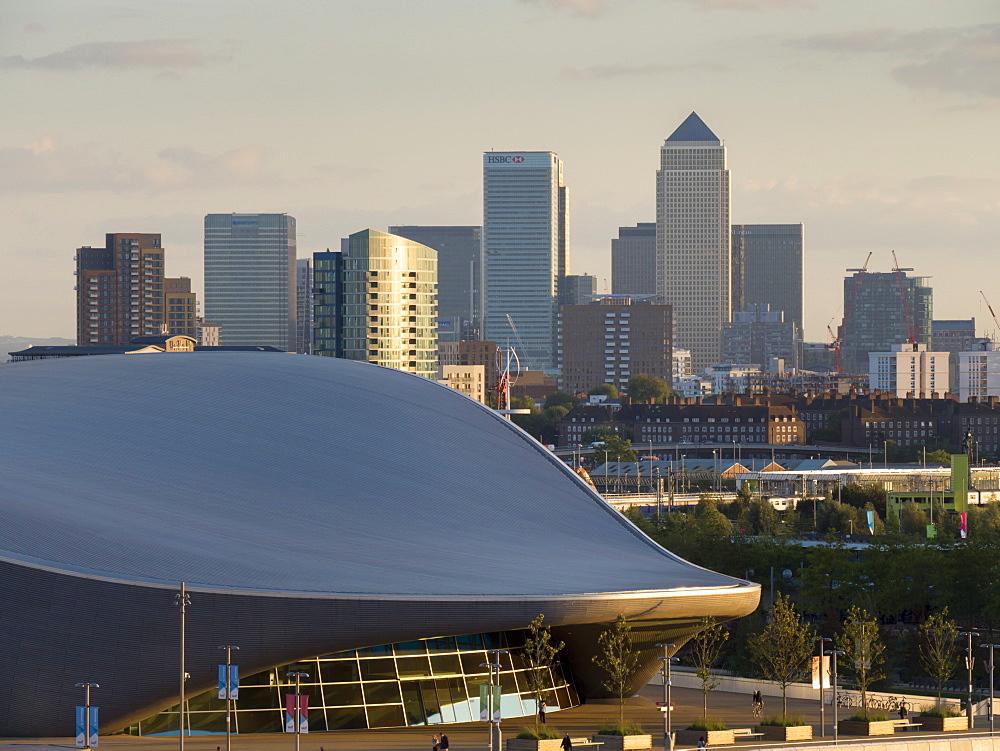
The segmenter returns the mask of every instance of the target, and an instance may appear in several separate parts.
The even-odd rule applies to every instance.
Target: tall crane
[[[836,374],[842,374],[842,342],[846,327],[849,320],[865,274],[873,252],[869,252],[862,268],[845,269],[849,272],[857,272],[857,276],[850,300],[845,309],[842,321],[838,327],[836,336],[828,347],[834,351],[834,370]]]
[[[984,292],[980,289],[980,293],[984,300],[993,319],[995,325],[998,332],[1000,332],[1000,322],[989,301],[986,297]]]
[[[909,309],[902,281],[902,272],[915,270],[912,268],[899,268],[895,250],[891,250],[894,264],[893,269],[896,275],[902,309],[904,316],[907,334],[907,342],[911,344],[917,344],[918,340],[918,331],[916,326],[911,320],[909,313]]]

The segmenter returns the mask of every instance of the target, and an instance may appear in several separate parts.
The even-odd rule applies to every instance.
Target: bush
[[[849,718],[850,721],[869,722],[886,721],[888,718],[886,714],[879,712],[870,711],[866,713],[863,710],[856,713]]]
[[[521,727],[517,736],[518,739],[537,740],[559,739],[563,737],[563,732],[553,727],[542,725],[536,725],[534,726],[525,726]]]
[[[958,717],[962,716],[962,713],[947,705],[934,703],[936,704],[924,705],[921,708],[921,715],[929,717],[937,717],[941,718]]]
[[[619,736],[636,735],[641,735],[645,734],[641,726],[636,723],[629,721],[625,721],[612,725],[601,726],[597,734],[606,735],[615,735]]]
[[[808,723],[803,715],[782,714],[784,715],[774,715],[764,718],[759,724],[763,726],[788,727],[793,727],[804,726]]]
[[[707,731],[728,730],[727,726],[721,721],[715,718],[707,717],[703,719],[695,720],[692,724],[688,726],[687,730]]]

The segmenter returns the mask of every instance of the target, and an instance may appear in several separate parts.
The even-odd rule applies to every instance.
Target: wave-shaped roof
[[[652,543],[531,438],[488,409],[450,389],[398,371],[333,358],[251,353],[179,353],[88,357],[18,363],[0,369],[0,558],[77,574],[148,583],[177,583],[216,589],[324,595],[455,596],[552,596],[740,586],[737,581],[688,564]]]

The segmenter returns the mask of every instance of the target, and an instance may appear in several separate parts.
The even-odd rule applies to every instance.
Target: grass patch
[[[559,739],[563,737],[563,733],[556,728],[543,725],[537,725],[533,726],[524,726],[520,728],[517,737],[518,739],[537,740],[544,740]]]
[[[796,714],[782,714],[769,716],[765,718],[759,723],[761,726],[792,727],[804,726],[807,724],[804,716]]]
[[[702,731],[709,731],[728,730],[727,726],[721,721],[715,718],[709,717],[700,720],[696,720],[689,725],[687,729],[689,730]]]
[[[888,719],[887,715],[880,712],[868,711],[867,713],[862,710],[852,715],[849,719],[850,721],[865,722],[870,722],[887,721]]]
[[[921,708],[921,715],[929,717],[947,718],[954,717],[958,717],[963,716],[961,712],[947,705],[934,703],[936,704],[923,705]]]
[[[627,736],[636,735],[641,735],[645,734],[643,729],[639,724],[629,721],[625,721],[611,725],[604,725],[599,728],[598,734],[605,735]]]

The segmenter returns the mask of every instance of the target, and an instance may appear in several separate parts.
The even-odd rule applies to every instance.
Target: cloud
[[[890,75],[898,82],[912,89],[959,94],[1000,101],[1000,24],[983,24],[975,26],[920,30],[908,32],[885,28],[823,34],[786,42],[796,47],[844,54],[874,54],[888,58]]]
[[[581,68],[568,67],[561,70],[561,76],[569,80],[589,80],[655,76],[679,72],[690,73],[695,72],[718,73],[727,72],[731,70],[730,66],[714,63],[699,63],[678,65],[670,64],[656,64],[650,63],[642,65],[614,64]]]
[[[75,70],[98,68],[117,70],[133,70],[145,68],[168,69],[202,67],[226,59],[220,56],[208,55],[196,49],[192,42],[184,40],[161,39],[130,42],[99,42],[77,45],[66,50],[31,59],[19,55],[0,57],[0,69]]]
[[[589,18],[595,18],[601,14],[606,9],[607,5],[605,0],[523,0],[521,1],[532,5],[543,6],[558,11],[568,11],[576,15]]]
[[[815,8],[813,4],[807,0],[694,0],[695,4],[710,9],[751,11],[776,8]]]
[[[278,185],[281,181],[267,168],[268,152],[263,146],[251,145],[217,154],[203,153],[187,147],[174,147],[162,150],[154,158],[144,161],[88,144],[59,145],[49,136],[43,136],[36,141],[21,147],[0,148],[0,172],[6,176],[0,184],[0,192],[26,193],[31,192],[98,191],[158,193],[208,187],[243,185]]]
[[[31,22],[24,26],[23,30],[28,33],[40,33],[45,31],[45,28],[40,24],[35,22]]]

